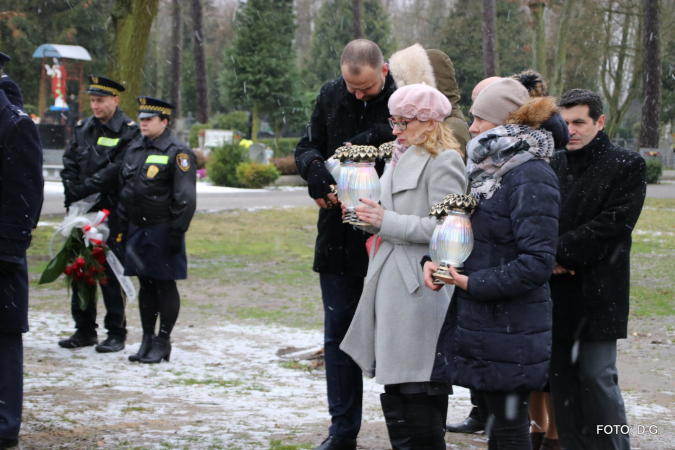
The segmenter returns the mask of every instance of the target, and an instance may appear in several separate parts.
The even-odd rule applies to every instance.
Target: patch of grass
[[[179,379],[174,381],[174,383],[181,384],[189,386],[210,386],[223,387],[227,388],[240,386],[242,383],[241,381],[236,379],[232,380],[228,380],[217,378],[204,379],[200,380],[193,378],[189,378],[187,379]]]
[[[631,254],[631,311],[640,316],[670,316],[675,315],[675,295],[672,288],[675,284],[675,236],[673,236],[675,220],[675,199],[656,199],[648,198],[636,227],[637,232],[633,232],[633,244]]]
[[[127,414],[125,413],[134,412],[143,412],[150,411],[149,409],[142,406],[128,406],[121,409],[122,413]]]
[[[631,308],[634,313],[639,316],[668,316],[675,315],[675,290],[671,289],[654,289],[649,287],[639,286],[631,286]]]
[[[314,370],[310,363],[303,362],[295,360],[284,360],[279,362],[280,366],[287,369],[304,371],[310,373]]]
[[[313,445],[309,443],[297,444],[287,444],[289,443],[284,444],[282,440],[270,440],[270,450],[294,450],[309,449],[313,448]]]

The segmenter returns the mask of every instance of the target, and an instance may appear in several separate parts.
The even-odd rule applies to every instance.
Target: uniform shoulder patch
[[[188,154],[184,153],[179,153],[176,157],[177,164],[180,169],[184,172],[188,171],[190,167],[190,158]]]

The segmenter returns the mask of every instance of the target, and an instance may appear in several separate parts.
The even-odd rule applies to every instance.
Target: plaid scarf
[[[395,150],[392,157],[392,161],[391,166],[392,170],[395,168],[398,162],[402,156],[407,150],[408,148],[403,146],[399,141],[398,138],[394,141]]]
[[[466,172],[472,186],[471,194],[479,200],[481,193],[488,200],[499,187],[500,189],[502,177],[511,170],[531,160],[542,159],[548,162],[554,151],[554,143],[551,133],[545,130],[522,125],[507,124],[483,132],[468,143],[467,148],[468,157],[467,161]]]

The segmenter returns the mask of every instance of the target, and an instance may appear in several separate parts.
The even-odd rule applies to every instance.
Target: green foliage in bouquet
[[[105,247],[91,243],[86,247],[83,231],[79,228],[73,228],[61,249],[48,264],[41,276],[38,284],[46,284],[55,281],[61,274],[65,274],[68,284],[76,287],[78,295],[78,302],[81,309],[85,310],[90,302],[97,302],[97,284],[106,285],[108,280],[105,274],[105,254],[109,249]]]

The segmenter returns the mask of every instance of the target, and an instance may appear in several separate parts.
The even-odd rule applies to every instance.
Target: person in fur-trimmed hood
[[[492,422],[489,447],[496,448],[525,449],[530,449],[528,406],[530,392],[543,389],[546,383],[551,349],[552,307],[548,280],[554,268],[560,196],[557,177],[547,162],[554,152],[553,137],[540,126],[558,110],[553,97],[530,98],[526,89],[514,79],[502,79],[491,84],[479,94],[473,106],[474,121],[470,131],[478,135],[467,144],[467,172],[479,204],[471,219],[474,236],[474,249],[464,265],[463,275],[451,269],[456,288],[438,342],[431,381],[451,380],[454,384],[473,389],[483,423]],[[425,285],[435,291],[439,288],[433,284],[432,274],[437,268],[433,262],[424,262]]]
[[[445,95],[452,105],[452,112],[443,122],[449,127],[460,146],[461,152],[465,155],[466,145],[471,138],[468,126],[462,112],[460,104],[460,92],[456,81],[454,65],[450,59],[444,52],[434,49],[425,50],[419,43],[394,53],[389,60],[389,69],[398,90],[407,85],[424,83],[437,89]]]

